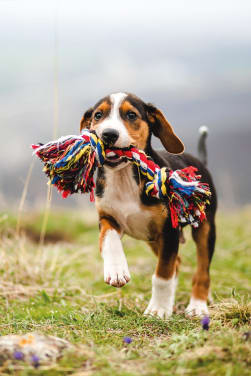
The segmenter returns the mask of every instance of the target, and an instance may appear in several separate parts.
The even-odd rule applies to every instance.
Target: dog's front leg
[[[110,217],[106,217],[100,218],[100,249],[104,262],[104,281],[108,284],[115,287],[121,287],[130,281],[130,275],[126,258],[123,249],[120,237],[120,231],[114,219]]]

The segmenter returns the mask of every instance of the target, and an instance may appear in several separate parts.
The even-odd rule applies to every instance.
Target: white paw
[[[203,300],[197,299],[196,299],[192,297],[190,300],[190,302],[185,311],[187,315],[191,317],[194,316],[198,316],[200,317],[209,315],[208,307],[207,306],[207,302]]]
[[[104,239],[103,243],[102,252],[102,256],[104,260],[104,281],[108,284],[115,287],[121,287],[130,281],[130,275],[127,262],[122,246],[119,234],[114,230],[108,230]]]
[[[108,284],[115,287],[121,287],[123,286],[130,281],[130,275],[129,271],[127,267],[114,266],[110,265],[107,269],[105,266],[104,271],[104,282]]]
[[[148,306],[144,313],[146,315],[154,315],[159,317],[163,319],[170,317],[173,311],[175,290],[177,282],[176,278],[174,277],[168,280],[163,279],[153,274],[152,281],[152,296]]]
[[[144,313],[144,315],[158,316],[158,317],[162,319],[166,319],[170,317],[172,315],[173,309],[173,305],[168,305],[164,306],[163,304],[157,304],[157,302],[153,302],[152,299],[151,299]]]

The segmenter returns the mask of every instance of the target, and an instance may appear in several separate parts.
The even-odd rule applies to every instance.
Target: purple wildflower
[[[15,351],[14,354],[14,358],[17,360],[23,360],[24,359],[24,355],[23,352],[19,351]]]
[[[38,368],[40,364],[39,361],[39,357],[36,355],[32,355],[31,360],[32,363],[35,368]]]
[[[124,343],[129,344],[132,342],[132,341],[131,337],[127,337],[127,336],[123,338]]]
[[[210,318],[207,316],[205,316],[201,321],[202,328],[205,330],[209,330],[209,328]]]

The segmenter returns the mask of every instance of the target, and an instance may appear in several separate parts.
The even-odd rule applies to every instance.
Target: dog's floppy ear
[[[160,139],[163,145],[168,152],[175,154],[179,154],[183,153],[184,149],[184,144],[174,132],[172,127],[165,117],[163,113],[157,108],[151,104],[147,104],[146,108],[148,120],[149,120],[154,135]]]
[[[84,114],[80,122],[80,132],[85,128],[89,129],[91,125],[91,119],[93,111],[93,108],[91,108],[87,110]]]

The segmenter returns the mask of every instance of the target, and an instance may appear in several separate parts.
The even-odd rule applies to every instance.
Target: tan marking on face
[[[147,122],[143,120],[139,111],[129,102],[125,100],[121,105],[120,107],[120,111],[123,122],[126,128],[128,133],[133,141],[133,145],[138,148],[144,150],[146,146],[148,137],[149,135],[149,130]],[[126,114],[130,111],[134,112],[137,116],[136,120],[131,121],[127,119]]]
[[[209,271],[209,257],[208,240],[210,228],[210,225],[208,221],[204,221],[200,226],[194,235],[194,239],[196,243],[197,247],[197,271],[193,277],[192,286],[193,284],[192,291],[192,296],[197,299],[207,300],[210,282]]]
[[[92,130],[96,130],[101,123],[108,117],[111,111],[111,105],[108,101],[104,101],[97,107],[93,113],[92,118],[91,124],[91,128]],[[95,114],[99,112],[102,112],[103,116],[98,120],[95,119]]]
[[[80,123],[80,133],[83,129],[87,128],[85,129],[90,129],[92,117],[92,108],[90,108],[82,117]]]

